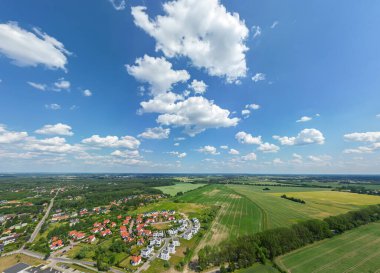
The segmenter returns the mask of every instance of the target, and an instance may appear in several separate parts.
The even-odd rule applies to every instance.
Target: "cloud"
[[[178,143],[174,143],[173,145],[178,147],[179,145],[180,147],[180,143],[176,142]]]
[[[61,108],[62,107],[58,104],[54,103],[50,104],[45,104],[45,108],[49,110],[60,110]]]
[[[279,21],[274,21],[271,26],[270,28],[273,29],[279,24]]]
[[[377,113],[376,118],[380,118],[380,114],[378,114]]]
[[[206,154],[214,155],[218,155],[220,154],[214,146],[207,145],[205,146],[200,148],[196,151]]]
[[[187,153],[183,152],[185,153],[181,153],[176,151],[170,151],[172,152],[167,152],[170,154],[179,158],[183,158],[187,156]]]
[[[170,91],[173,85],[179,82],[186,82],[190,77],[189,73],[185,70],[172,70],[172,64],[163,57],[157,58],[144,55],[144,58],[137,58],[134,66],[126,65],[127,72],[136,79],[142,82],[149,83],[151,87],[151,91],[154,96],[167,91]]]
[[[272,159],[274,160],[272,161],[274,165],[280,165],[284,163],[280,158],[274,158],[276,159]]]
[[[230,111],[221,108],[213,102],[201,96],[195,97],[190,97],[182,101],[183,97],[170,92],[163,94],[161,94],[148,101],[141,103],[141,113],[160,113],[156,121],[161,125],[179,127],[184,127],[187,134],[193,136],[204,131],[206,129],[211,128],[230,127],[235,126],[239,123],[239,118],[230,118]]]
[[[226,145],[221,145],[220,148],[226,150],[228,149],[228,146]]]
[[[299,123],[302,122],[307,122],[312,120],[312,117],[307,116],[303,116],[295,122]]]
[[[266,75],[262,73],[257,73],[252,77],[252,81],[256,82],[260,81],[264,81],[266,79]]]
[[[0,124],[0,144],[8,144],[18,142],[24,139],[28,136],[28,133],[26,132],[18,132],[10,131],[6,129],[5,125]]]
[[[2,24],[0,24],[0,53],[11,59],[14,64],[22,67],[31,66],[43,65],[49,69],[59,69],[66,70],[67,56],[72,54],[65,49],[63,44],[54,38],[42,32],[36,28],[33,29],[34,33],[20,28],[17,23],[13,22]]]
[[[239,131],[235,136],[235,140],[236,138],[240,143],[245,144],[252,144],[259,145],[262,143],[261,136],[255,137],[254,137],[250,134],[243,131]]]
[[[289,137],[285,136],[283,137],[277,136],[273,136],[274,139],[278,140],[281,144],[282,145],[290,145],[288,146],[297,145],[320,144],[324,144],[325,139],[323,135],[319,130],[313,128],[311,129],[305,129],[300,132],[296,137]]]
[[[132,14],[135,24],[146,32],[156,40],[156,50],[160,50],[168,57],[184,56],[189,58],[194,66],[201,68],[205,68],[209,75],[216,76],[226,77],[227,81],[233,82],[246,75],[247,70],[245,53],[248,49],[244,42],[248,36],[249,31],[245,25],[244,21],[241,21],[238,14],[228,12],[224,6],[220,4],[218,0],[175,0],[163,4],[165,15],[158,16],[154,19],[150,19],[146,11],[146,7],[138,6],[132,8]]]
[[[166,139],[168,138],[170,133],[170,129],[168,128],[157,127],[153,128],[147,128],[144,132],[139,135],[138,136],[142,138],[151,139]]]
[[[316,162],[324,162],[329,161],[333,158],[332,157],[328,155],[324,155],[318,156],[311,155],[307,157],[309,158],[308,159],[311,161]]]
[[[95,146],[102,147],[115,148],[122,147],[127,148],[132,150],[137,149],[140,145],[140,141],[137,139],[131,136],[125,136],[121,137],[113,136],[100,137],[99,135],[94,135],[89,138],[84,139],[83,138],[82,143]]]
[[[45,84],[37,83],[29,81],[27,83],[34,88],[42,91],[46,91],[47,87]]]
[[[302,156],[296,153],[293,153],[292,156],[294,159],[302,160],[304,158]]]
[[[232,155],[239,155],[240,154],[238,150],[234,149],[230,149],[228,153]]]
[[[256,154],[252,152],[253,153],[250,153],[246,155],[241,157],[242,160],[245,161],[253,161],[257,160],[257,156]]]
[[[112,156],[124,158],[139,158],[141,157],[138,150],[125,150],[119,151],[121,150],[116,150],[110,154],[112,155]]]
[[[241,113],[244,118],[248,118],[249,117],[251,112],[249,112],[251,111],[247,109],[243,109],[241,112]]]
[[[359,147],[351,149],[345,149],[343,152],[343,153],[348,154],[357,154],[372,153],[375,149],[371,147],[363,146],[359,146]]]
[[[257,104],[249,104],[245,105],[245,107],[246,109],[257,110],[261,108],[261,106]]]
[[[73,145],[66,143],[66,139],[65,138],[57,137],[42,139],[37,139],[33,137],[30,137],[24,145],[23,148],[27,150],[38,151],[36,152],[55,153],[73,153],[83,151],[83,148],[79,145]]]
[[[115,10],[120,11],[125,9],[126,7],[127,1],[125,0],[109,0],[110,4],[111,3]]]
[[[54,135],[59,135],[72,136],[74,133],[70,130],[72,130],[71,126],[65,124],[59,123],[58,123],[54,125],[45,125],[41,128],[35,131],[35,133],[39,134]]]
[[[380,132],[366,132],[360,133],[356,132],[354,133],[346,134],[344,135],[344,139],[348,141],[361,142],[380,142]]]
[[[92,92],[88,89],[87,89],[83,91],[83,95],[87,97],[88,97],[92,96]]]
[[[203,81],[199,81],[194,79],[189,86],[189,88],[191,88],[194,92],[196,94],[202,94],[206,92],[207,86]]]
[[[253,35],[254,40],[255,38],[261,36],[262,32],[261,27],[259,26],[254,26],[251,28],[254,34]]]
[[[259,148],[258,149],[258,150],[263,152],[266,153],[277,153],[280,149],[281,148],[276,145],[275,145],[267,142],[265,143],[260,144]]]
[[[61,78],[57,80],[54,84],[54,90],[57,91],[66,90],[70,89],[71,83],[63,78]]]

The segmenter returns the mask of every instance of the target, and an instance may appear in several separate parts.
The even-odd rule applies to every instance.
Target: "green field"
[[[251,267],[243,269],[236,271],[236,273],[279,273],[279,271],[275,268],[269,264],[265,265],[258,263],[256,263]]]
[[[380,203],[380,196],[365,196],[357,194],[342,192],[336,192],[315,188],[285,187],[270,187],[271,191],[262,191],[264,187],[237,185],[229,185],[228,187],[256,203],[258,207],[262,210],[262,221],[264,230],[277,227],[289,226],[300,221],[313,218],[322,219],[332,215],[342,214],[359,208],[363,206]],[[301,204],[284,199],[279,196],[285,193],[290,196],[299,198],[305,200],[307,204]]]
[[[182,183],[177,183],[174,185],[168,186],[156,187],[156,189],[158,189],[162,191],[163,193],[171,195],[171,196],[175,196],[178,192],[188,192],[188,191],[196,189],[205,185],[206,184],[200,184]]]
[[[373,223],[368,225],[360,227],[333,238],[324,240],[305,247],[278,258],[277,263],[289,272],[296,273],[327,273],[332,272],[336,273],[343,272],[361,273],[370,272],[380,272],[380,223]]]
[[[262,218],[261,211],[256,204],[244,196],[225,186],[221,185],[211,185],[209,186],[200,188],[190,192],[181,197],[180,200],[187,203],[195,203],[207,205],[215,205],[220,206],[220,209],[209,232],[205,236],[205,241],[212,242],[212,244],[216,244],[222,240],[235,238],[240,235],[249,234],[262,230]]]

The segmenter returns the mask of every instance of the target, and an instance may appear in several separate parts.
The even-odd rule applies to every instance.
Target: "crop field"
[[[179,199],[182,201],[188,203],[195,203],[207,205],[214,205],[221,206],[211,228],[205,236],[205,241],[215,244],[225,239],[235,238],[240,235],[249,234],[262,230],[262,218],[261,211],[256,204],[244,196],[225,186],[221,185],[211,185],[206,187],[200,188],[186,194]]]
[[[256,263],[251,267],[243,269],[236,271],[238,273],[279,273],[279,271],[275,268],[269,264],[264,265],[260,263]]]
[[[322,219],[332,215],[342,214],[352,210],[357,209],[363,206],[380,203],[380,197],[376,196],[365,196],[364,199],[362,195],[343,192],[336,192],[314,188],[286,187],[272,187],[270,191],[263,191],[263,187],[249,186],[229,185],[228,187],[243,195],[253,201],[261,208],[263,215],[263,225],[264,229],[268,229],[278,227],[289,226],[300,221],[313,218]],[[307,204],[302,204],[284,199],[279,196],[285,193],[289,196],[299,198],[305,200]]]
[[[154,187],[157,189],[161,190],[163,193],[168,194],[172,196],[174,196],[179,192],[185,192],[201,187],[205,185],[206,184],[200,184],[182,183],[177,183],[174,185],[168,186]]]
[[[315,273],[341,272],[352,273],[375,272],[380,272],[380,223],[375,223],[360,227],[333,238],[324,240],[305,247],[278,258],[277,261],[280,266],[292,273],[302,273],[306,272]]]

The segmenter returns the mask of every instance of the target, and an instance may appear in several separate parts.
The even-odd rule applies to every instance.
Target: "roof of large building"
[[[3,271],[3,273],[17,273],[29,267],[30,267],[30,265],[23,263],[19,263]]]
[[[41,266],[33,267],[32,267],[24,271],[31,273],[62,273],[61,271],[54,269],[50,267],[46,267],[45,265],[39,265]]]

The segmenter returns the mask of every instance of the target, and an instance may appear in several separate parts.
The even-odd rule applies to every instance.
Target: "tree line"
[[[242,236],[233,241],[225,242],[218,246],[207,246],[199,251],[198,256],[198,265],[197,269],[200,271],[212,266],[220,266],[223,272],[232,272],[237,269],[249,267],[257,262],[265,264],[268,259],[272,260],[276,257],[317,241],[332,237],[345,231],[373,222],[380,220],[380,205],[374,205],[355,211],[351,211],[345,214],[329,217],[323,220],[309,220],[295,224],[290,227],[285,227],[268,230],[251,235]],[[225,264],[229,265],[225,269]]]
[[[305,204],[307,203],[303,200],[298,198],[292,197],[288,197],[288,196],[284,194],[280,196],[282,197],[280,198],[286,199],[291,201],[296,202],[303,204]]]

